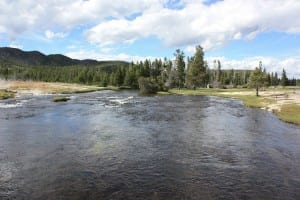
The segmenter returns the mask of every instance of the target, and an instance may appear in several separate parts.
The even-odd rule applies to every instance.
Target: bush
[[[54,97],[52,101],[55,102],[65,102],[71,99],[68,97],[56,96],[58,97]]]
[[[159,89],[157,84],[153,81],[152,81],[148,78],[140,77],[138,81],[139,86],[140,90],[140,93],[143,94],[156,94],[158,90]]]

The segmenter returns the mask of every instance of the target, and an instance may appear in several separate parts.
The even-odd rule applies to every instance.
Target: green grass
[[[244,89],[209,89],[204,88],[200,89],[193,90],[187,89],[172,89],[167,92],[159,92],[159,94],[164,95],[170,94],[185,95],[198,95],[213,96],[217,96],[227,98],[236,98],[244,101],[245,105],[253,107],[259,107],[263,106],[259,103],[261,100],[261,98],[254,95],[239,95],[229,94],[232,92],[247,92],[252,91],[254,90]],[[223,93],[226,92],[226,94]]]
[[[121,90],[124,90],[135,89],[129,86],[119,86],[120,91]]]
[[[300,125],[300,105],[292,104],[287,104],[282,106],[280,111],[275,111],[276,114],[279,118],[280,119],[286,122],[292,123]]]
[[[258,97],[254,95],[235,95],[229,96],[231,95],[227,95],[223,97],[231,97],[233,98],[242,100],[245,106],[257,108],[261,108],[266,107],[270,104],[275,103],[276,101],[272,99],[266,98],[259,96]]]
[[[55,102],[65,102],[71,99],[69,97],[57,96],[53,98],[52,101]]]
[[[14,92],[8,91],[9,90],[0,89],[0,100],[4,99],[13,98],[15,96]]]
[[[198,95],[213,96],[217,96],[227,98],[233,98],[238,99],[243,101],[245,106],[259,108],[266,107],[268,104],[275,103],[275,100],[269,98],[265,98],[260,96],[257,97],[254,90],[252,89],[208,89],[204,88],[202,89],[191,90],[189,89],[172,89],[168,91],[170,92],[159,92],[159,94],[164,95],[168,94],[187,95]],[[248,92],[253,92],[253,95],[245,94],[234,94],[234,92],[245,92],[250,93]],[[224,91],[225,92],[227,93],[225,95]]]
[[[244,92],[255,91],[251,89],[223,89],[209,88],[211,89],[206,88],[202,88],[200,89],[193,90],[189,89],[172,89],[167,92],[169,94],[189,95],[201,95],[221,96],[223,95],[219,93],[226,92]]]

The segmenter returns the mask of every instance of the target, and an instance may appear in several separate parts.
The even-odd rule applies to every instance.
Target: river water
[[[272,114],[265,111],[244,107],[240,101],[215,97],[197,96],[163,96],[141,97],[134,91],[103,91],[92,93],[73,95],[70,101],[62,103],[52,103],[52,96],[30,96],[0,102],[0,200],[17,199],[73,199],[207,199],[300,199],[300,127],[281,122]]]

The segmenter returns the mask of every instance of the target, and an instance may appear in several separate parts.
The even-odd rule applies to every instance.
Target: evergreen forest
[[[171,60],[166,58],[151,60],[147,59],[136,63],[131,63],[119,61],[108,61],[102,62],[91,60],[74,60],[61,55],[55,55],[45,56],[40,53],[34,52],[35,56],[40,56],[37,59],[30,54],[21,55],[21,50],[16,50],[20,54],[8,52],[4,50],[0,51],[0,78],[7,80],[29,80],[34,81],[57,82],[74,83],[103,86],[119,86],[136,89],[141,88],[148,88],[152,91],[165,91],[171,88],[189,88],[193,89],[201,87],[208,87],[221,88],[234,87],[279,86],[295,86],[300,84],[300,80],[292,79],[288,79],[284,68],[279,78],[278,73],[267,72],[262,62],[258,61],[258,66],[249,66],[249,70],[222,69],[222,63],[218,60],[214,60],[214,67],[209,67],[204,57],[204,52],[202,46],[197,46],[195,53],[192,57],[186,57],[183,51],[177,49],[174,54],[175,59]],[[42,60],[37,63],[28,62],[32,60]],[[252,78],[259,75],[260,79]],[[252,83],[259,80],[259,83]]]

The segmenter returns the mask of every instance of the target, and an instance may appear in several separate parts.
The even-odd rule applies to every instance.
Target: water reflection
[[[300,177],[300,142],[299,127],[280,122],[275,116],[267,112],[243,107],[238,101],[213,97],[164,96],[150,97],[139,97],[136,92],[125,91],[121,92],[104,91],[95,93],[74,95],[68,103],[52,103],[50,97],[36,97],[25,101],[18,99],[16,103],[23,101],[22,106],[0,108],[0,199],[299,199]]]

